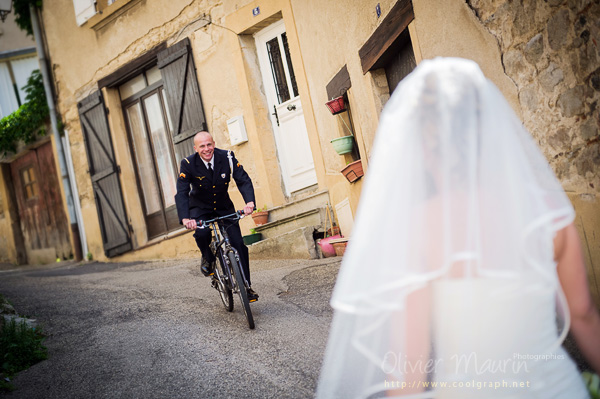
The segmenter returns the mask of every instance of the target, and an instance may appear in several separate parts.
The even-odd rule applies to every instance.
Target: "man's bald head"
[[[214,141],[211,134],[207,131],[201,131],[195,134],[193,141],[195,146],[200,140],[208,138],[214,142]]]
[[[208,162],[212,159],[214,151],[215,145],[214,141],[210,133],[206,131],[199,131],[194,137],[194,149],[200,156],[204,161]]]

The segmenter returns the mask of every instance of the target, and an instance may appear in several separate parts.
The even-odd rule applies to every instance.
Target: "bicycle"
[[[238,211],[232,214],[198,222],[197,228],[211,228],[214,235],[210,247],[214,254],[219,261],[220,268],[215,265],[213,274],[211,284],[219,293],[222,301],[228,312],[232,312],[234,307],[233,297],[233,293],[238,293],[250,329],[254,329],[255,327],[247,292],[249,285],[241,267],[239,253],[231,244],[225,228],[221,221],[227,219],[237,221],[243,217],[244,211]]]

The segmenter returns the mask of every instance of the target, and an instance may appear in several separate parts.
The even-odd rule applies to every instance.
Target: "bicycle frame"
[[[242,210],[238,212],[208,220],[200,221],[198,228],[209,228],[214,232],[214,237],[210,245],[216,257],[220,257],[228,266],[225,270],[227,276],[221,276],[221,274],[218,267],[215,267],[215,274],[221,283],[235,292],[233,293],[238,293],[239,290],[238,283],[232,275],[231,266],[227,255],[228,251],[233,253],[239,265],[241,265],[239,254],[237,250],[231,244],[225,228],[221,221],[226,219],[237,220],[241,219],[243,214]],[[244,281],[245,288],[249,287],[243,268],[241,267],[240,268]],[[226,281],[222,278],[226,277]]]
[[[211,228],[214,234],[214,238],[211,242],[211,250],[213,250],[218,258],[224,274],[222,276],[218,266],[214,268],[213,283],[213,287],[217,289],[226,308],[230,313],[233,309],[233,301],[232,292],[238,294],[249,325],[250,329],[254,329],[255,325],[249,304],[248,293],[249,285],[240,261],[240,257],[238,252],[231,244],[225,227],[221,221],[225,219],[239,220],[243,215],[243,211],[239,211],[233,214],[198,222],[198,228]]]

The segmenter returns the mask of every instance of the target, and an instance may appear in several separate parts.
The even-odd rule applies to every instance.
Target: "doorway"
[[[288,196],[292,193],[317,183],[317,179],[302,107],[290,54],[286,30],[283,20],[281,20],[254,34],[260,67],[269,110],[272,110],[270,117],[274,133],[280,168],[284,185],[285,194]]]

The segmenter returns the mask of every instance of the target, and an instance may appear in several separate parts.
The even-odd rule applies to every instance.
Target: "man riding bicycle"
[[[236,159],[232,152],[215,148],[215,143],[209,132],[201,131],[194,136],[194,147],[195,153],[183,159],[180,165],[180,172],[177,182],[177,192],[175,199],[179,220],[188,229],[196,229],[194,236],[202,255],[201,271],[206,276],[213,275],[216,259],[210,248],[212,236],[210,229],[197,229],[197,220],[205,220],[234,213],[235,209],[228,193],[228,186],[232,176],[246,204],[243,209],[245,215],[250,215],[255,207],[255,197],[252,181],[242,166]],[[228,221],[224,221],[232,245],[238,251],[242,267],[249,285],[250,281],[249,260],[248,249],[243,241],[239,224],[235,221]],[[250,287],[248,291],[248,299],[252,301],[258,299],[258,294]]]

